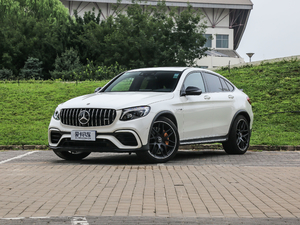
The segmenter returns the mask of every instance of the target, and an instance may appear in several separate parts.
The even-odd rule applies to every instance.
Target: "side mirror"
[[[200,95],[202,94],[202,90],[196,87],[192,86],[188,86],[185,90],[181,95],[181,96],[194,95]]]
[[[103,88],[101,87],[97,87],[94,92],[96,93],[97,92],[101,90]]]

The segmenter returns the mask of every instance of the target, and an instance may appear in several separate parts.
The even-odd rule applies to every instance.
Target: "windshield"
[[[137,72],[127,72],[122,75],[105,88],[104,92],[172,92],[175,88],[177,84],[180,77],[181,73],[180,71],[139,71]]]

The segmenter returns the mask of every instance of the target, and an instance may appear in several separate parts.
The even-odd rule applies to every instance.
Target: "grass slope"
[[[57,105],[71,98],[81,95],[93,93],[96,87],[103,86],[108,81],[96,82],[89,81],[77,83],[54,82],[48,81],[42,82],[36,81],[31,82],[22,82],[19,84],[15,82],[4,82],[0,83],[0,145],[31,145],[40,144],[44,145],[48,144],[47,133],[49,123],[52,116]]]
[[[251,66],[240,68],[231,69],[230,72],[226,69],[217,71],[235,84],[239,88],[243,89],[248,95],[252,101],[254,116],[254,123],[251,144],[278,145],[300,145],[300,60],[292,60],[290,61],[282,61],[274,63],[262,63],[258,66]]]
[[[228,69],[217,71],[229,79],[239,88],[244,89],[251,99],[255,116],[252,139],[250,144],[281,145],[300,145],[300,113],[288,113],[291,111],[300,111],[300,61],[292,60],[294,61],[284,61],[271,64],[262,64],[258,66],[233,69],[229,72]],[[92,93],[96,87],[104,85],[107,81],[97,82],[93,81],[89,81],[78,83],[70,83],[50,81],[34,81],[15,83],[17,82],[0,82],[0,145],[14,145],[47,144],[47,130],[50,119],[57,105],[71,98],[85,94]]]

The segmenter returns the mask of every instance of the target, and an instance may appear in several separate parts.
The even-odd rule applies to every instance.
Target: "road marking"
[[[0,161],[0,164],[4,164],[5,163],[13,160],[22,158],[26,156],[34,153],[38,152],[40,151],[32,151],[25,154],[21,155],[20,155],[16,157],[11,158],[3,161]]]
[[[85,217],[73,217],[71,223],[72,221],[72,225],[89,225],[89,224]]]
[[[48,216],[44,216],[46,217],[28,217],[31,219],[50,219],[52,217]]]
[[[24,217],[18,217],[14,218],[0,218],[2,220],[21,220],[26,218]]]

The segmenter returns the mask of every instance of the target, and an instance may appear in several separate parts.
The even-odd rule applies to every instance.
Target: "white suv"
[[[49,145],[56,155],[67,160],[79,160],[84,158],[92,152],[134,152],[147,161],[153,163],[163,163],[174,157],[178,150],[179,145],[210,143],[218,142],[222,143],[225,151],[230,154],[242,154],[246,152],[249,146],[253,119],[253,115],[249,97],[221,75],[207,70],[196,68],[185,68],[173,67],[171,68],[153,68],[130,70],[117,76],[101,89],[96,89],[95,93],[77,97],[59,105],[56,109],[50,123],[48,133]]]

